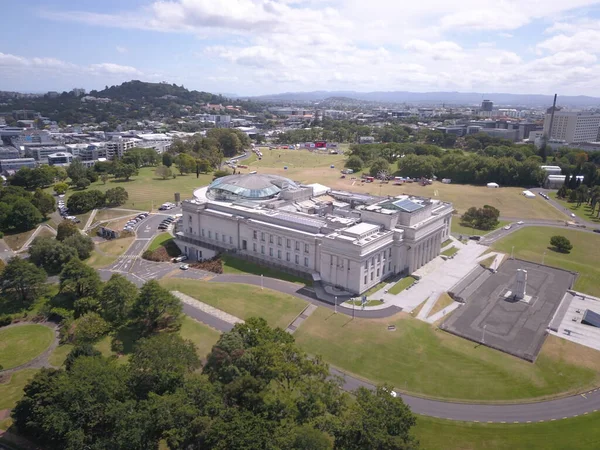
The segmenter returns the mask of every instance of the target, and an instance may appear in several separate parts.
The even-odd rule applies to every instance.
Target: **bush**
[[[567,238],[563,236],[558,235],[556,236],[551,237],[550,242],[551,246],[556,250],[562,253],[569,253],[573,246]]]
[[[229,171],[225,170],[215,170],[213,174],[213,179],[215,179],[223,177],[231,174]]]
[[[358,172],[363,169],[362,168],[364,163],[361,158],[355,155],[351,155],[348,159],[345,164],[345,167],[354,171],[354,172]]]
[[[218,274],[223,274],[223,262],[219,255],[212,258],[202,261],[194,262],[190,264],[192,267],[211,272]]]
[[[0,315],[0,327],[6,326],[11,324],[12,322],[12,316],[5,314],[4,315]]]
[[[105,194],[97,190],[89,190],[76,192],[67,200],[67,206],[72,214],[82,214],[99,207],[103,207],[106,201]]]

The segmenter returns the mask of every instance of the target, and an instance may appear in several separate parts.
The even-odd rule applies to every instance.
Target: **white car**
[[[182,264],[180,267],[181,270],[188,270],[189,268],[189,264]]]
[[[569,215],[573,218],[574,218],[577,216],[573,213],[572,213]]]
[[[511,229],[511,225],[507,225],[503,228],[506,230],[510,230]]]
[[[524,221],[518,221],[517,224],[519,225],[523,225],[524,223]]]

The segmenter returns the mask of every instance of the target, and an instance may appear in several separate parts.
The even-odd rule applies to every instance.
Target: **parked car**
[[[477,241],[481,240],[481,236],[475,235],[473,235],[469,237],[470,240],[474,240]]]
[[[511,229],[511,225],[507,225],[503,228],[506,230],[510,230]]]
[[[524,223],[524,221],[518,221],[517,224],[519,225],[523,225]]]
[[[185,255],[180,255],[182,256],[179,256],[175,258],[174,257],[174,262],[181,262],[186,260],[189,258]]]
[[[594,229],[593,232],[596,233],[600,233],[600,229]]]
[[[189,268],[189,264],[182,264],[180,267],[181,270],[188,270]]]
[[[158,226],[158,229],[161,230],[165,230],[169,227],[166,225],[161,224],[161,225]]]

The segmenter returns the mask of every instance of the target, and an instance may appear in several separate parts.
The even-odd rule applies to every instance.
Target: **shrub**
[[[4,315],[0,315],[0,327],[6,326],[11,324],[12,322],[12,316],[5,314]]]
[[[550,242],[551,246],[555,248],[558,251],[562,253],[569,253],[573,246],[567,238],[563,236],[558,235],[556,236],[551,237]]]

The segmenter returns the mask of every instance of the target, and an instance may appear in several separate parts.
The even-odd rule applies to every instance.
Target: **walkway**
[[[286,329],[286,333],[287,332],[291,334],[294,334],[295,332],[302,324],[317,308],[317,306],[311,303],[306,307]]]
[[[98,209],[93,209],[90,214],[87,221],[82,230],[82,234],[83,233],[89,229],[98,211]]]
[[[219,309],[215,308],[192,297],[182,293],[178,291],[171,291],[172,294],[178,298],[185,304],[187,304],[205,313],[217,318],[222,321],[234,325],[238,323],[245,323],[242,319],[225,312]]]
[[[27,251],[28,248],[35,238],[42,230],[46,229],[48,230],[55,235],[56,235],[56,230],[48,225],[46,224],[40,224],[36,229],[23,245],[21,247],[17,252],[18,253]]]

